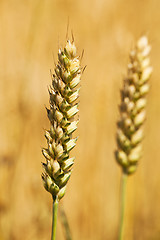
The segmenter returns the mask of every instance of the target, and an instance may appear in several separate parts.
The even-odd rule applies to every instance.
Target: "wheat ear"
[[[122,168],[123,173],[122,180],[122,190],[121,213],[121,224],[120,228],[119,239],[122,239],[123,231],[123,224],[125,192],[127,176],[135,172],[137,167],[137,165],[142,153],[142,144],[141,144],[143,137],[143,126],[146,116],[146,112],[145,108],[146,104],[146,95],[149,90],[149,85],[148,81],[152,72],[152,68],[150,65],[150,61],[149,54],[152,47],[148,44],[148,40],[146,36],[142,36],[138,41],[136,45],[135,49],[130,52],[130,62],[128,65],[128,72],[127,76],[124,80],[124,84],[121,93],[120,116],[117,126],[117,141],[118,149],[116,152],[116,159],[119,164]]]
[[[71,175],[72,167],[74,163],[74,157],[70,157],[70,151],[74,148],[76,144],[77,138],[72,138],[72,134],[77,128],[78,120],[75,120],[74,117],[78,112],[78,104],[76,101],[79,96],[79,88],[76,88],[80,81],[81,73],[80,62],[76,52],[76,47],[73,41],[68,40],[63,50],[59,48],[58,55],[58,63],[55,67],[54,75],[52,73],[52,86],[49,87],[50,107],[47,111],[48,116],[50,123],[50,130],[45,131],[45,136],[47,140],[48,147],[41,150],[46,160],[46,162],[42,164],[44,171],[42,174],[42,177],[45,189],[52,194],[53,200],[53,221],[52,236],[52,240],[55,240],[57,213],[58,203],[60,199],[64,196],[66,189],[66,185]]]

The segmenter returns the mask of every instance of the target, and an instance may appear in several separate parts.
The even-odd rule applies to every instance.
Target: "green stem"
[[[121,240],[123,239],[124,231],[124,220],[125,204],[125,200],[126,190],[127,174],[124,172],[123,172],[121,180],[121,196],[120,211],[120,222],[119,231],[119,235],[118,239]]]
[[[54,200],[56,201],[53,201],[53,211],[52,226],[52,233],[51,240],[55,240],[56,238],[56,233],[57,219],[58,205],[58,200]]]

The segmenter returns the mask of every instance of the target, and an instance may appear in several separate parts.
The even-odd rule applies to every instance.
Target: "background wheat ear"
[[[128,71],[127,76],[124,80],[124,84],[121,93],[121,103],[119,108],[120,112],[120,119],[117,124],[117,146],[118,148],[115,154],[117,162],[122,168],[123,173],[122,178],[122,186],[121,217],[121,223],[120,228],[119,239],[122,239],[123,231],[124,200],[125,191],[126,183],[127,176],[135,172],[140,158],[142,153],[142,144],[141,144],[143,137],[143,126],[146,116],[146,112],[145,108],[146,104],[146,95],[149,90],[149,85],[148,81],[152,72],[152,68],[150,65],[150,61],[149,54],[152,47],[148,44],[148,40],[146,36],[142,36],[138,41],[135,48],[130,53],[130,62],[128,65]]]
[[[51,108],[47,109],[47,113],[50,123],[50,130],[45,130],[45,136],[47,140],[48,147],[41,150],[46,160],[46,162],[42,164],[44,171],[42,174],[43,183],[46,190],[52,194],[53,200],[53,218],[52,239],[55,239],[56,228],[57,214],[58,203],[60,199],[64,196],[66,189],[66,185],[71,175],[72,167],[74,163],[74,157],[70,157],[70,151],[74,148],[76,144],[77,138],[72,138],[72,133],[77,129],[78,121],[74,117],[78,112],[78,104],[76,101],[79,96],[79,88],[77,87],[80,81],[81,75],[80,61],[78,55],[77,57],[75,42],[68,40],[65,45],[64,49],[59,48],[58,55],[58,62],[55,68],[54,74],[52,74],[52,86],[49,87],[50,107]]]
[[[150,76],[152,72],[152,67],[150,66],[150,62],[149,55],[151,47],[148,43],[147,37],[144,36],[139,39],[135,48],[135,49],[130,52],[130,62],[128,65],[128,72],[127,76],[124,80],[124,84],[123,88],[121,92],[121,103],[119,108],[120,110],[120,119],[117,125],[117,141],[118,149],[116,152],[116,157],[117,161],[120,165],[125,173],[128,174],[135,172],[138,162],[141,156],[141,144],[143,137],[143,125],[145,120],[146,114],[145,105],[146,107],[146,95],[149,89],[149,85],[148,81]]]

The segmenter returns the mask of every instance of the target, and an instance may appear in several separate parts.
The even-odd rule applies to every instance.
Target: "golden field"
[[[67,214],[72,232],[73,240],[116,240],[118,232],[119,208],[119,193],[121,170],[114,160],[116,124],[118,117],[118,105],[120,101],[120,90],[128,61],[128,55],[136,40],[143,34],[147,35],[152,46],[151,60],[154,70],[150,82],[151,88],[148,96],[147,119],[145,126],[145,137],[143,143],[143,157],[140,162],[136,173],[128,179],[127,188],[127,201],[125,221],[125,240],[160,240],[160,234],[160,146],[160,60],[160,1],[156,0],[115,0],[80,0],[20,0],[0,0],[0,240],[50,240],[52,203],[51,196],[44,190],[41,178],[41,163],[44,159],[41,153],[41,147],[47,146],[43,129],[50,127],[45,110],[49,100],[47,86],[51,84],[50,69],[54,69],[54,64],[57,60],[58,47],[63,46],[66,40],[67,24],[69,18],[69,36],[72,29],[79,55],[84,51],[82,65],[87,67],[82,77],[80,100],[80,121],[77,133],[79,137],[76,148],[72,152],[76,157],[73,173],[67,187],[67,192],[60,204],[59,209],[63,206]],[[57,240],[64,240],[62,224],[59,216],[57,230]]]

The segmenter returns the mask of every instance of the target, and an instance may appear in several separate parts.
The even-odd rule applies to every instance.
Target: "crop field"
[[[49,106],[49,97],[47,88],[51,83],[50,68],[53,72],[57,58],[58,48],[65,45],[68,25],[68,36],[71,37],[73,32],[79,56],[84,51],[82,62],[82,67],[86,66],[80,85],[79,114],[80,121],[75,135],[78,136],[78,141],[71,155],[76,156],[72,174],[67,186],[66,194],[59,204],[59,213],[57,229],[57,240],[65,239],[60,215],[61,209],[64,209],[67,215],[72,234],[73,240],[116,240],[118,235],[119,217],[119,204],[121,169],[115,161],[114,151],[116,150],[116,123],[119,117],[120,90],[123,84],[123,80],[126,75],[130,52],[139,37],[146,34],[152,47],[150,56],[153,73],[150,80],[150,89],[147,99],[147,116],[144,127],[143,154],[136,172],[128,178],[127,185],[125,220],[125,233],[124,240],[160,240],[160,234],[160,81],[160,1],[156,0],[92,0],[27,0],[0,0],[0,240],[45,240],[50,239],[51,225],[52,200],[50,194],[45,191],[41,178],[43,157],[40,149],[46,146],[46,140],[44,136],[44,129],[50,128],[45,108]]]

